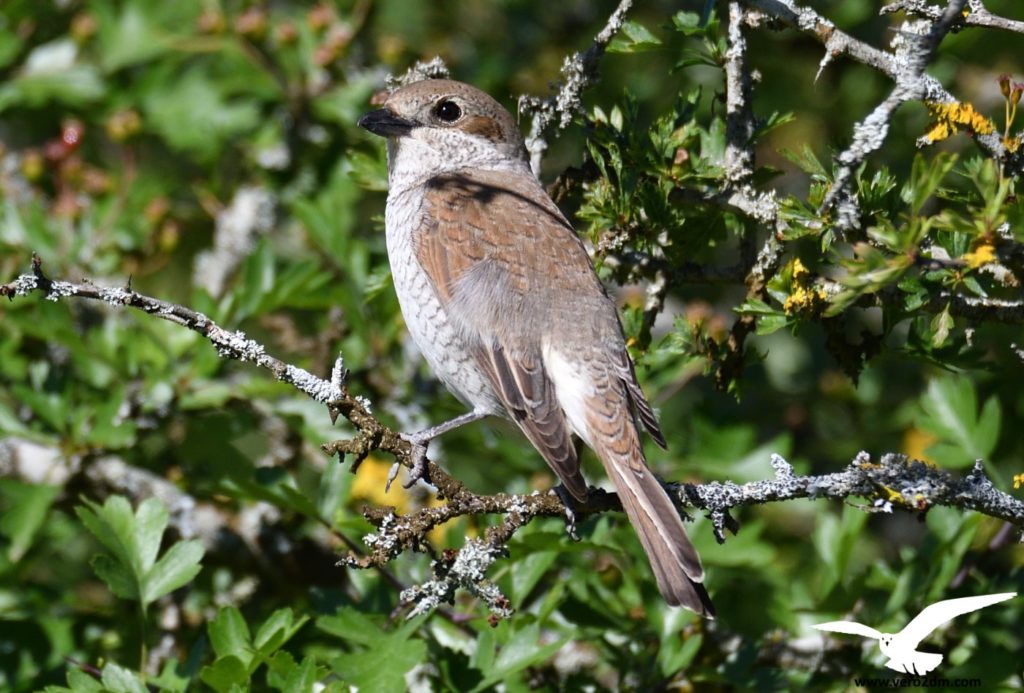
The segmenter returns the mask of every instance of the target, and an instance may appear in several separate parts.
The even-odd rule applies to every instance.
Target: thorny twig
[[[798,6],[794,0],[741,0],[745,5],[782,26],[791,27],[812,35],[823,44],[825,51],[819,67],[819,73],[837,57],[846,55],[881,72],[898,84],[906,66],[897,53],[876,48],[849,35],[836,27],[832,22],[810,8]],[[1019,153],[1011,154],[1005,147],[999,134],[995,133],[982,134],[974,133],[974,140],[992,158],[1003,163],[1008,173],[1016,175],[1024,172],[1024,158]],[[955,104],[959,101],[934,77],[921,73],[918,78],[921,97],[924,101],[945,104]],[[943,33],[951,29],[950,25],[937,25]],[[981,3],[974,2],[970,6],[974,8]]]
[[[856,197],[848,188],[857,169],[867,156],[881,148],[888,133],[890,122],[897,109],[904,103],[924,97],[926,88],[923,78],[924,72],[940,42],[964,7],[966,0],[951,0],[946,8],[935,21],[907,22],[893,40],[893,57],[895,86],[890,94],[862,121],[855,126],[851,145],[836,158],[840,166],[832,186],[821,206],[819,215],[834,207],[837,212],[836,226],[841,231],[857,229],[860,225],[860,213],[856,203]]]

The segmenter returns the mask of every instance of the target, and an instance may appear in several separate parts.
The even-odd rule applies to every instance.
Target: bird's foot
[[[421,432],[414,434],[400,434],[400,437],[410,443],[410,460],[409,479],[402,487],[408,489],[415,485],[418,481],[423,480],[429,484],[427,460],[427,453],[429,442],[433,436],[428,437],[423,434],[427,432]],[[386,493],[397,475],[400,465],[397,461],[389,473],[386,485]]]
[[[429,483],[427,459],[427,447],[430,441],[442,434],[468,423],[479,420],[487,415],[486,411],[475,409],[448,421],[415,433],[404,433],[399,436],[411,444],[409,479],[403,488],[411,488],[417,481],[422,480]],[[386,493],[391,484],[397,476],[400,465],[397,461],[390,471],[386,485]]]
[[[577,533],[576,526],[576,516],[573,507],[574,499],[562,483],[554,487],[553,491],[562,503],[565,509],[565,513],[566,529],[567,533],[573,541],[579,541],[580,539]]]

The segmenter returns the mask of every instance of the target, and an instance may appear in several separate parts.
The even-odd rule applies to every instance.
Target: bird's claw
[[[409,456],[410,460],[409,479],[402,487],[408,489],[421,480],[429,483],[427,461],[427,451],[430,438],[423,439],[419,434],[401,434],[400,437],[411,445]],[[393,479],[389,474],[388,486]]]
[[[566,532],[573,541],[579,541],[580,539],[577,533],[576,522],[576,515],[573,508],[573,500],[571,496],[561,483],[553,489],[555,494],[563,504],[565,511]]]
[[[408,473],[410,479],[402,486],[408,489],[415,485],[418,481],[423,480],[429,483],[427,461],[427,445],[419,443],[412,443],[412,447],[410,453],[410,460],[412,465]]]
[[[388,493],[393,482],[397,476],[401,466],[400,462],[396,461],[390,468],[386,482],[385,489],[385,494]]]

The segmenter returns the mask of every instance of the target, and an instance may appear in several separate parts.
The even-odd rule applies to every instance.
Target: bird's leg
[[[563,504],[565,509],[566,523],[566,530],[568,534],[573,541],[579,541],[579,537],[576,530],[576,516],[574,510],[574,499],[562,483],[560,483],[552,489],[555,494]]]
[[[408,489],[425,476],[427,447],[431,440],[462,425],[477,421],[487,416],[486,412],[475,409],[450,420],[415,433],[404,433],[399,436],[410,443],[412,447],[410,454],[411,468],[409,472],[409,481],[403,486]],[[396,461],[389,474],[386,484],[386,493],[389,489],[398,472],[399,465]]]

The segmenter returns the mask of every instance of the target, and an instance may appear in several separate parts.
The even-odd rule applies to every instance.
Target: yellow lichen
[[[887,494],[887,502],[904,503],[904,498],[902,493],[891,488],[887,486],[882,485],[882,487]]]
[[[1011,154],[1016,153],[1020,147],[1022,142],[1022,137],[1019,135],[1011,138],[1007,136],[1003,138],[1003,145]]]
[[[1013,483],[1014,489],[1020,489],[1024,484],[1024,474],[1018,474],[1013,476]]]
[[[813,314],[821,311],[827,302],[827,296],[823,290],[814,286],[810,270],[797,257],[791,265],[792,289],[783,306],[784,312],[788,315],[793,315],[798,313]]]
[[[787,315],[793,315],[797,313],[814,313],[819,311],[826,303],[826,295],[823,290],[813,287],[808,288],[802,287],[796,287],[786,300],[783,307],[784,311]]]
[[[993,122],[975,110],[972,104],[955,102],[946,103],[930,102],[927,105],[935,122],[925,136],[928,141],[933,143],[943,140],[956,133],[962,128],[974,133],[983,135],[992,133],[995,129]]]
[[[991,243],[984,243],[971,252],[964,255],[963,258],[969,268],[976,269],[980,267],[994,262],[998,259],[994,247]]]
[[[783,306],[786,315],[793,315],[797,313],[817,313],[823,308],[827,301],[825,292],[813,285],[813,279],[810,271],[799,258],[795,258],[791,266],[792,289]]]
[[[793,262],[792,267],[792,277],[795,282],[802,283],[810,274],[810,272],[802,262],[800,258],[796,258]]]

